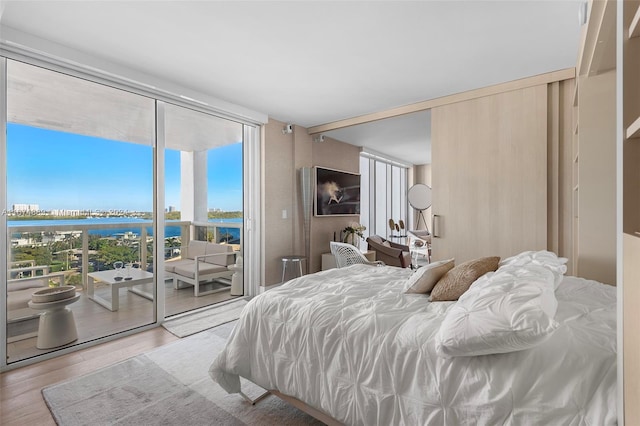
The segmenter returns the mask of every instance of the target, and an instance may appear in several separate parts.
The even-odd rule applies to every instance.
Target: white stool
[[[76,302],[80,298],[80,294],[77,294],[73,297],[52,302],[36,303],[30,301],[28,304],[30,308],[45,311],[40,315],[37,341],[36,346],[39,349],[48,349],[62,346],[77,340],[77,330],[74,318],[73,313],[66,305]]]
[[[289,264],[297,263],[298,267],[298,275],[295,276],[300,278],[303,274],[302,262],[307,258],[304,256],[299,256],[293,255],[291,256],[283,256],[281,259],[283,263],[282,266],[282,283],[284,283],[287,269]]]

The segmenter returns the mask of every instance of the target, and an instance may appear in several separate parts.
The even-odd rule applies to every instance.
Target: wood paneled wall
[[[569,260],[567,264],[567,274],[571,275],[575,274],[575,267],[573,217],[573,169],[574,159],[572,146],[573,140],[572,113],[572,100],[575,83],[575,79],[569,79],[548,84],[548,112],[547,159],[547,202],[548,221],[547,234],[547,249]]]
[[[547,84],[505,92],[432,109],[433,212],[436,216],[433,243],[433,252],[436,259],[455,258],[457,263],[478,257],[495,255],[506,257],[525,250],[547,249]]]
[[[434,214],[439,215],[436,221],[440,238],[434,238],[434,257],[440,259],[456,257],[457,262],[492,254],[508,256],[523,250],[547,249],[569,259],[569,274],[574,272],[574,232],[572,224],[573,211],[572,98],[575,79],[559,81],[505,92],[435,108],[432,113],[432,133],[434,184]]]
[[[578,119],[579,151],[578,167],[579,171],[579,212],[578,271],[579,276],[612,285],[616,285],[616,114],[616,72],[612,70],[602,74],[586,77],[579,77],[580,102]]]

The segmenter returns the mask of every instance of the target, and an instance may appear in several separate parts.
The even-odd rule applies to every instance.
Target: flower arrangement
[[[364,236],[363,232],[367,229],[364,225],[354,222],[350,222],[343,230],[342,232],[344,236],[343,242],[347,242],[351,239],[352,243],[356,241],[355,240],[354,235],[358,235],[358,237],[363,238]]]

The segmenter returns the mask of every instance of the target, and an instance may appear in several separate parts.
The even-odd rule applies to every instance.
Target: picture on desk
[[[360,215],[360,175],[358,174],[320,167],[315,167],[316,196],[315,209],[315,216],[356,215]]]

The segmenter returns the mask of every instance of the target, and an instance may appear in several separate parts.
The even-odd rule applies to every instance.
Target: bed
[[[246,306],[224,350],[213,360],[210,376],[229,393],[241,392],[239,377],[243,377],[265,388],[296,399],[340,423],[352,425],[431,425],[616,424],[616,288],[593,281],[561,275],[557,269],[547,276],[543,265],[531,265],[521,257],[512,264],[505,264],[475,281],[458,302],[433,302],[427,294],[406,294],[413,272],[406,269],[357,265],[303,276],[254,298]],[[502,315],[508,311],[511,323],[518,314],[508,310],[516,305],[536,317],[527,319],[525,336],[496,331],[498,320],[486,319],[478,321],[468,303],[485,304],[478,312],[482,315]],[[489,329],[489,334],[480,338],[446,348],[450,336],[465,336],[476,326]],[[514,286],[513,282],[522,283],[538,282],[538,287]],[[516,295],[507,301],[505,294]]]

